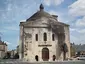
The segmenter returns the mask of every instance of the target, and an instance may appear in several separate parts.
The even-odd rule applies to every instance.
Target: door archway
[[[42,51],[42,57],[43,61],[48,61],[49,59],[49,49],[47,48],[43,48]]]

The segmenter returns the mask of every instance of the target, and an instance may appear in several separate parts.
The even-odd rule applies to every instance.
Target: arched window
[[[56,57],[57,56],[53,55],[53,61],[55,61]]]
[[[36,34],[35,37],[36,41],[38,41],[38,34]]]
[[[27,53],[24,55],[27,56]]]
[[[43,37],[44,41],[47,41],[47,34],[45,32],[43,36],[45,37]]]
[[[36,61],[38,61],[38,55],[36,55],[35,58]]]
[[[55,35],[53,33],[52,35],[52,41],[56,40],[55,39]]]

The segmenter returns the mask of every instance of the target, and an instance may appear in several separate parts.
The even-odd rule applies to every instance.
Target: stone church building
[[[58,16],[56,15],[51,15],[48,13],[44,11],[44,6],[41,4],[39,8],[41,9],[38,11],[29,18],[24,22],[20,22],[20,38],[19,51],[19,55],[20,59],[23,59],[29,61],[54,61],[61,60],[65,60],[69,58],[70,58],[70,45],[69,30],[69,25],[68,25],[64,23],[59,22],[58,20]]]

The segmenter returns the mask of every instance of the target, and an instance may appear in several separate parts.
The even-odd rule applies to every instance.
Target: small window
[[[52,36],[52,41],[55,41],[55,37],[53,33]]]
[[[25,53],[25,56],[27,56],[27,53]]]
[[[38,55],[36,55],[35,58],[36,61],[38,61]]]
[[[46,40],[47,42],[47,35],[48,34],[44,33],[44,38],[43,36],[45,42]]]
[[[38,41],[38,34],[36,34],[35,37],[36,41]]]
[[[53,61],[55,61],[56,57],[57,56],[53,55]]]

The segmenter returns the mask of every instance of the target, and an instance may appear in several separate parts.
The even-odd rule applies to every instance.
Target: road
[[[0,64],[85,64],[85,61],[80,60],[78,61],[79,60],[73,61],[60,61],[50,62],[52,61],[48,62],[50,61],[40,62],[27,62],[19,60],[11,59],[7,60],[0,60]]]

